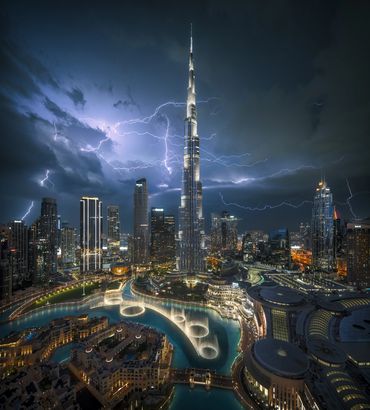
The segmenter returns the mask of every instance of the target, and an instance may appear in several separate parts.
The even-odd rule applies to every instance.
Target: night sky
[[[29,225],[39,215],[41,197],[56,197],[61,218],[78,227],[80,195],[99,195],[105,205],[120,204],[123,231],[131,231],[134,181],[141,177],[147,177],[150,193],[150,206],[161,206],[177,217],[180,194],[190,21],[193,25],[199,132],[201,144],[201,176],[204,188],[204,213],[209,224],[210,213],[226,209],[241,218],[240,230],[260,228],[265,230],[282,226],[295,230],[300,221],[309,221],[315,187],[324,174],[343,219],[369,217],[370,193],[370,2],[366,1],[257,1],[111,2],[33,2],[7,1],[1,10],[0,105],[0,175],[1,193],[0,222],[21,218],[34,200],[34,206],[25,220]]]

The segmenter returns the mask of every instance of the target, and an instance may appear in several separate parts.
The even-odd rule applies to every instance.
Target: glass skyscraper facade
[[[94,272],[100,270],[102,266],[102,203],[97,197],[82,197],[80,201],[80,246],[81,250],[80,271],[83,272]]]
[[[333,242],[334,228],[333,220],[334,216],[333,199],[330,189],[327,185],[326,181],[320,181],[315,193],[312,214],[311,230],[312,238],[312,264],[315,269],[330,270],[334,268]]]

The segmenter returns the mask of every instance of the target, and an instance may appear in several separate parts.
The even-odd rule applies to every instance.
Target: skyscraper
[[[349,283],[360,288],[366,288],[370,287],[370,219],[347,224],[347,278]]]
[[[314,268],[318,269],[329,270],[333,270],[333,202],[333,198],[330,189],[327,185],[326,181],[320,181],[315,193],[312,214],[311,232],[312,238],[312,263]]]
[[[176,247],[175,242],[175,220],[173,215],[165,215],[163,208],[151,208],[151,219],[150,230],[151,234],[150,249],[150,254],[152,262],[168,262],[174,259]]]
[[[149,233],[148,210],[148,197],[147,182],[145,178],[143,178],[136,181],[134,193],[134,227],[133,250],[133,255],[132,260],[134,264],[144,264],[148,262],[149,250]]]
[[[119,251],[120,243],[120,222],[119,205],[110,205],[107,207],[108,237],[107,235],[108,243],[108,250],[115,252]]]
[[[67,222],[63,222],[61,225],[61,261],[64,267],[69,266],[73,266],[76,261],[76,228],[69,226]]]
[[[19,220],[15,220],[8,223],[10,240],[9,242],[10,248],[13,253],[12,280],[13,289],[18,286],[22,285],[23,281],[30,279],[28,269],[28,229],[24,222]]]
[[[94,272],[100,270],[102,266],[102,202],[96,197],[82,197],[80,201],[80,245],[81,251],[80,272]]]
[[[55,198],[43,198],[41,205],[41,215],[39,219],[39,238],[43,244],[43,280],[47,281],[51,275],[57,271],[57,249],[58,241],[57,218],[57,206]]]
[[[229,214],[227,211],[223,211],[221,215],[213,213],[212,215],[211,238],[211,248],[212,252],[220,252],[223,254],[228,253],[232,253],[237,251],[237,245],[238,237],[237,227],[239,219],[234,216]]]
[[[193,43],[191,34],[190,41],[189,68],[189,75],[187,97],[187,109],[185,123],[185,138],[183,172],[181,199],[181,204],[179,210],[179,235],[178,233],[179,244],[177,262],[177,267],[180,272],[192,275],[205,271],[204,223],[202,207],[202,185],[200,179],[200,158],[199,137],[197,131],[197,115],[196,104],[195,77],[193,57]]]

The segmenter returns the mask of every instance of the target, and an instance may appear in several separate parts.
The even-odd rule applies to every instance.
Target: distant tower
[[[333,219],[333,214],[334,210],[333,205],[333,198],[330,189],[327,185],[326,181],[321,181],[316,189],[316,190],[312,212],[311,233],[312,237],[312,263],[314,268],[320,269],[328,271],[333,269],[334,260],[333,257],[333,236],[334,232]]]
[[[192,275],[200,273],[205,271],[204,223],[202,207],[202,185],[200,179],[200,155],[199,138],[197,132],[197,118],[196,103],[195,78],[193,56],[193,41],[191,34],[190,41],[189,70],[189,74],[187,98],[187,110],[185,122],[185,138],[181,204],[179,210],[179,244],[177,262],[177,266],[180,272]]]
[[[82,197],[80,201],[80,244],[81,252],[80,269],[81,273],[86,272],[93,272],[101,270],[102,266],[102,202],[96,197]]]
[[[132,259],[134,264],[144,264],[148,262],[149,246],[149,233],[148,210],[148,197],[147,182],[145,178],[143,178],[136,181],[134,195],[134,227],[133,250],[133,255]]]
[[[108,249],[112,251],[119,251],[120,243],[120,222],[119,205],[109,205],[107,208],[108,235]]]

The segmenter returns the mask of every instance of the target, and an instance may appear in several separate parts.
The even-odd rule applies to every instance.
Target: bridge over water
[[[231,390],[233,389],[233,384],[232,377],[226,375],[218,374],[214,371],[208,369],[188,368],[180,369],[172,368],[171,371],[170,376],[172,383],[179,384],[187,384],[191,386],[189,387],[194,387],[198,385],[203,386],[207,389],[210,389],[211,387]]]

